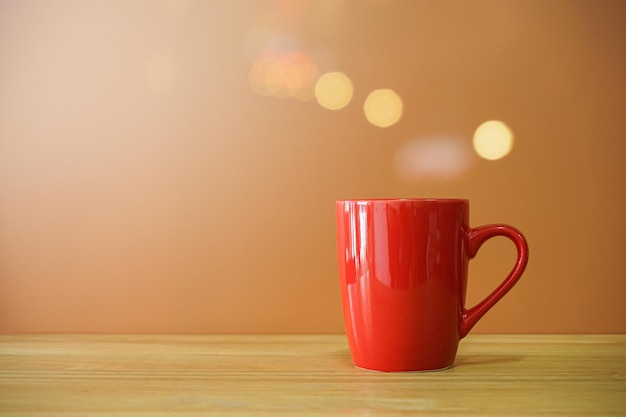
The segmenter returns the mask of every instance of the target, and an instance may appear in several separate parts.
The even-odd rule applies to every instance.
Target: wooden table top
[[[340,415],[355,416],[400,415],[525,416],[535,414],[565,416],[581,415],[626,416],[626,335],[471,335],[462,341],[454,367],[449,370],[425,373],[383,373],[358,369],[352,365],[344,335],[6,335],[0,337],[0,416],[134,416],[175,416]]]

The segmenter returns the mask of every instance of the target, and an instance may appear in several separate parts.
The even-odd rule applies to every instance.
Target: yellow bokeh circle
[[[513,133],[509,127],[503,122],[495,120],[491,120],[483,123],[477,129],[474,134],[473,143],[476,153],[481,157],[488,160],[495,160],[500,159],[509,154],[513,146]]]
[[[353,94],[353,84],[349,77],[343,73],[339,72],[328,72],[320,76],[315,85],[314,92],[315,97],[319,104],[323,107],[330,110],[338,110],[346,106],[351,101]]]
[[[403,110],[403,101],[397,93],[390,89],[379,89],[371,92],[366,99],[364,105],[364,110],[367,120],[374,125],[380,127],[388,127],[398,122],[402,116]]]

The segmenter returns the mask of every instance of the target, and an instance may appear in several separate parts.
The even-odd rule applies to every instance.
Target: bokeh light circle
[[[249,81],[253,90],[259,94],[281,98],[292,98],[302,101],[313,99],[313,87],[319,75],[319,71],[313,56],[303,51],[284,51],[276,49],[265,49],[254,62],[249,73]]]
[[[367,120],[374,125],[380,127],[388,127],[398,122],[402,116],[403,110],[403,102],[399,95],[394,91],[390,89],[379,89],[371,92],[366,99],[364,105],[364,110]]]
[[[513,145],[513,133],[509,127],[503,122],[495,120],[491,120],[483,123],[476,130],[474,134],[473,141],[474,148],[477,154],[481,157],[488,160],[497,160],[502,158],[511,152]]]
[[[338,110],[348,105],[352,98],[353,94],[353,86],[352,82],[348,76],[341,72],[327,72],[320,76],[315,85],[314,91],[315,97],[320,105],[325,108],[331,110]]]

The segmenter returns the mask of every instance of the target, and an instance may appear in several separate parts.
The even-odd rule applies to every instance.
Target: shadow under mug
[[[379,199],[337,201],[336,208],[338,260],[344,321],[349,347],[355,365],[362,368],[384,371],[424,371],[451,368],[455,358],[459,342],[486,312],[512,288],[522,275],[528,260],[528,245],[521,232],[509,225],[498,224],[469,228],[469,201],[460,199]],[[512,240],[517,250],[517,258],[513,269],[501,284],[486,298],[474,307],[467,309],[465,303],[468,264],[485,240],[495,236],[504,236]]]

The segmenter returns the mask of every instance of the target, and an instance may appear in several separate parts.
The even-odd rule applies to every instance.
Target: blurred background
[[[336,264],[334,205],[336,199],[386,197],[454,197],[470,199],[472,226],[503,221],[523,230],[531,247],[530,263],[521,281],[477,326],[473,332],[535,333],[626,332],[626,275],[622,262],[626,245],[626,162],[626,1],[527,0],[242,0],[238,1],[166,0],[0,0],[0,332],[338,333],[343,331]],[[515,258],[513,245],[504,238],[489,241],[470,265],[468,306],[485,297],[509,273]]]

